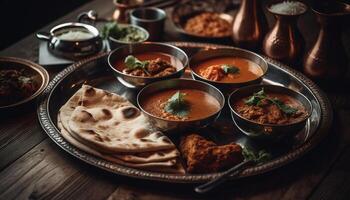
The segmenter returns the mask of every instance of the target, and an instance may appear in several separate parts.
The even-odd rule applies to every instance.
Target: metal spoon
[[[196,187],[195,188],[194,190],[198,193],[200,193],[202,194],[210,191],[218,186],[227,180],[231,175],[235,175],[239,173],[244,169],[247,167],[252,165],[255,164],[255,161],[251,160],[246,160],[233,167],[222,173],[222,174],[206,183]]]

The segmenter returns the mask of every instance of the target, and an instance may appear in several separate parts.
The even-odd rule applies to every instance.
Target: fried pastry
[[[242,149],[240,145],[232,143],[225,145],[218,145],[211,141],[207,140],[199,135],[195,134],[191,134],[181,139],[180,146],[180,150],[183,156],[186,161],[187,167],[187,172],[194,173],[205,173],[216,172],[227,168],[235,165],[243,161]]]

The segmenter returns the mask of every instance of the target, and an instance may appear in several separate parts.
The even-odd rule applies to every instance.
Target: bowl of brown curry
[[[251,85],[235,90],[229,97],[228,102],[231,112],[232,119],[240,131],[249,136],[259,138],[272,138],[276,139],[296,134],[304,128],[312,112],[312,104],[304,95],[288,88],[274,85]]]
[[[129,88],[139,89],[150,83],[173,78],[179,78],[184,72],[185,68],[188,64],[188,58],[185,52],[179,48],[169,44],[149,42],[126,45],[111,51],[108,57],[108,63],[110,68],[120,83]]]
[[[225,104],[225,99],[222,93],[218,89],[211,85],[204,82],[188,79],[171,79],[153,83],[143,88],[139,93],[137,97],[137,103],[141,110],[153,120],[155,126],[162,131],[172,132],[174,130],[178,131],[191,129],[191,130],[205,127],[215,121],[219,116],[221,111]]]

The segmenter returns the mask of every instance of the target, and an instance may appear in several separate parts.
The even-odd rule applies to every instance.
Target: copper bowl
[[[184,72],[186,67],[188,64],[188,58],[185,52],[179,48],[172,45],[162,43],[150,42],[143,42],[145,43],[140,43],[125,45],[110,52],[108,56],[108,63],[110,68],[120,83],[121,82],[124,86],[133,89],[140,89],[146,85],[154,82],[173,78],[177,78],[181,77]],[[124,60],[128,55],[133,54],[142,53],[145,52],[159,52],[171,55],[178,59],[182,64],[182,66],[173,66],[177,68],[176,72],[167,76],[157,77],[146,77],[130,75],[122,72],[114,67],[114,63],[120,59]]]
[[[190,67],[192,76],[194,79],[204,81],[213,85],[218,88],[226,95],[230,94],[234,90],[241,87],[254,84],[257,84],[261,82],[263,77],[266,73],[268,69],[268,63],[264,58],[257,54],[253,52],[246,50],[238,48],[221,48],[217,49],[210,49],[202,50],[197,53],[191,57],[189,65]],[[238,57],[247,59],[257,64],[263,71],[263,75],[254,80],[249,81],[245,82],[235,83],[224,83],[222,82],[209,80],[204,78],[198,74],[193,70],[195,66],[200,63],[207,60],[219,57],[228,57]]]
[[[22,108],[27,105],[33,102],[33,100],[39,96],[41,94],[48,84],[49,80],[49,75],[47,71],[42,67],[39,65],[28,60],[12,57],[0,57],[0,63],[1,69],[6,69],[25,70],[26,73],[30,74],[33,78],[33,79],[37,86],[37,90],[31,95],[23,99],[8,105],[0,106],[0,111],[3,115],[3,113],[8,113],[20,110],[20,108]]]
[[[234,91],[228,98],[228,103],[231,113],[232,118],[235,124],[240,131],[250,137],[258,139],[276,140],[297,134],[305,127],[309,117],[311,116],[313,108],[311,103],[304,95],[300,93],[285,87],[274,85],[250,85],[252,86],[243,87]],[[267,92],[273,92],[287,95],[292,97],[300,102],[305,108],[308,114],[301,120],[292,123],[286,124],[262,124],[245,118],[240,115],[233,107],[234,102],[240,99],[248,96],[252,94],[261,90],[262,89]]]
[[[152,120],[153,124],[157,128],[162,131],[169,132],[180,132],[186,130],[194,130],[205,127],[214,122],[220,115],[221,111],[225,104],[225,99],[223,94],[218,89],[211,85],[204,82],[190,79],[171,79],[153,83],[145,87],[138,93],[137,98],[137,103],[140,109]],[[150,94],[164,90],[171,89],[175,89],[194,89],[203,91],[213,96],[218,101],[220,105],[220,109],[215,113],[207,117],[200,119],[182,121],[176,120],[170,120],[159,117],[152,114],[143,109],[141,102]]]

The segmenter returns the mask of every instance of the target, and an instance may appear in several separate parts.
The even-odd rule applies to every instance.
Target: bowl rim
[[[299,92],[286,87],[281,86],[277,85],[270,85],[254,84],[256,85],[251,85],[239,88],[232,92],[229,96],[227,102],[231,112],[238,117],[243,120],[247,122],[252,123],[256,125],[262,126],[277,127],[283,127],[296,125],[300,123],[304,122],[308,119],[309,119],[312,114],[313,110],[313,106],[309,99],[304,95]],[[308,103],[310,107],[310,111],[308,111],[308,113],[303,119],[296,121],[292,123],[284,124],[267,124],[259,123],[255,121],[248,119],[240,115],[233,107],[231,103],[233,96],[234,95],[238,93],[243,89],[252,88],[250,89],[258,88],[260,87],[269,87],[282,88],[282,90],[287,90],[305,99]],[[303,103],[299,101],[304,107],[306,107]]]
[[[134,18],[133,19],[138,21],[141,22],[149,23],[163,21],[167,18],[167,14],[166,13],[163,9],[155,7],[138,7],[136,8],[131,10],[129,16],[130,14],[130,18]],[[134,11],[135,12],[140,10],[150,10],[161,14],[161,17],[157,19],[146,19],[138,17],[134,15]]]
[[[226,103],[226,101],[225,97],[221,91],[219,89],[212,85],[203,81],[196,80],[184,78],[173,78],[175,79],[171,79],[159,81],[149,84],[140,90],[137,95],[137,105],[141,111],[150,116],[157,119],[169,122],[181,123],[194,122],[203,120],[219,114],[220,114]],[[167,119],[154,115],[150,113],[144,109],[143,108],[140,101],[141,95],[143,95],[144,91],[149,88],[152,87],[154,87],[154,85],[159,84],[162,82],[171,81],[175,81],[173,80],[178,81],[197,82],[200,84],[206,85],[208,87],[213,89],[220,94],[221,98],[222,98],[222,102],[221,103],[219,99],[214,96],[210,94],[208,95],[210,95],[216,99],[219,102],[220,106],[219,110],[212,114],[198,119],[186,120],[183,121],[179,120],[171,120]],[[170,89],[172,88],[168,88],[166,89]]]
[[[24,66],[25,68],[29,68],[35,71],[36,73],[40,75],[41,80],[41,84],[33,94],[24,99],[14,103],[8,105],[2,106],[0,106],[0,110],[2,109],[6,109],[15,107],[26,103],[34,99],[40,95],[44,90],[47,86],[49,82],[49,75],[46,69],[41,66],[40,65],[28,60],[20,58],[14,57],[0,56],[0,62],[9,62],[18,64]]]
[[[117,39],[111,36],[107,36],[109,37],[107,38],[113,42],[119,43],[122,44],[132,44],[141,43],[147,41],[149,38],[149,32],[145,29],[140,26],[131,24],[118,24],[118,26],[127,27],[133,27],[140,30],[144,33],[145,38],[141,41],[137,42],[125,42]]]
[[[231,48],[209,49],[204,49],[199,51],[191,57],[190,61],[189,62],[189,68],[194,76],[198,77],[212,84],[223,85],[239,85],[249,83],[253,83],[258,80],[263,78],[266,74],[268,70],[269,67],[267,62],[265,58],[258,54],[248,50],[235,47],[233,47]],[[255,79],[250,80],[248,81],[232,83],[228,82],[223,82],[210,80],[205,78],[198,74],[194,71],[195,66],[192,66],[191,62],[195,56],[202,52],[207,51],[231,51],[229,52],[237,51],[241,51],[252,55],[261,59],[266,67],[266,70],[265,70],[258,64],[257,64],[259,67],[263,72],[263,74]],[[207,59],[204,59],[203,61],[218,57],[224,57],[220,55]],[[252,61],[251,60],[247,58],[243,58],[248,60]],[[231,56],[234,57],[239,57],[237,56]]]
[[[187,54],[180,48],[173,45],[168,44],[159,42],[146,42],[135,43],[123,46],[117,48],[113,50],[108,54],[107,61],[110,68],[115,72],[123,76],[131,78],[134,78],[146,80],[154,80],[162,78],[167,78],[173,76],[173,75],[182,71],[188,66],[189,62],[189,60]],[[114,67],[113,66],[111,62],[111,57],[119,50],[123,48],[130,48],[130,45],[132,46],[141,45],[139,46],[148,45],[156,45],[169,47],[175,49],[180,52],[185,56],[186,62],[184,63],[183,64],[182,68],[177,70],[177,71],[168,75],[159,77],[148,77],[136,76],[124,73],[120,71]]]
[[[320,7],[315,6],[313,2],[310,6],[312,11],[318,15],[326,17],[340,17],[350,15],[350,3],[348,3],[340,1],[328,1],[335,5],[336,4],[337,6],[341,6],[348,12],[341,12],[327,13],[320,10]],[[323,1],[322,3],[324,3]]]

